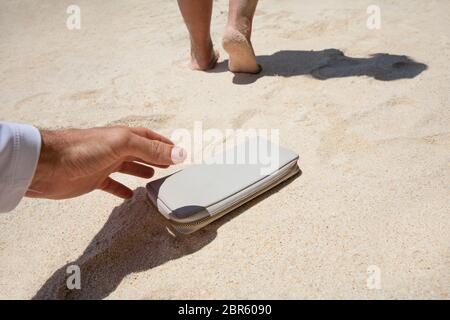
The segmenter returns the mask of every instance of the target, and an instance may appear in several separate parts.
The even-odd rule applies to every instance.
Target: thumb
[[[176,146],[163,142],[156,140],[152,140],[148,139],[135,135],[131,139],[129,145],[128,156],[136,157],[141,159],[149,163],[157,165],[169,165],[181,163],[185,160],[187,156],[187,152],[183,148]]]

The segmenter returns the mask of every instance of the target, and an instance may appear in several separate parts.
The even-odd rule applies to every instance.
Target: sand
[[[56,202],[26,199],[11,213],[0,215],[0,298],[111,298],[151,299],[200,298],[360,298],[365,299],[450,298],[450,204],[449,199],[450,161],[450,1],[380,1],[382,23],[380,31],[366,28],[367,8],[373,1],[298,1],[292,0],[260,1],[255,20],[253,43],[264,72],[257,76],[235,76],[226,70],[226,56],[222,48],[219,66],[209,73],[188,70],[189,41],[175,1],[75,1],[81,7],[82,30],[66,29],[66,8],[72,1],[49,1],[2,1],[0,5],[0,100],[1,120],[31,123],[42,128],[87,127],[120,124],[146,126],[167,135],[177,128],[192,129],[195,121],[202,120],[204,128],[271,128],[280,130],[280,144],[299,152],[302,174],[192,236],[174,238],[165,231],[164,222],[146,201],[142,179],[119,175],[115,177],[136,189],[136,196],[128,203],[98,191],[80,198]],[[213,20],[213,39],[218,45],[225,26],[227,1],[215,1]],[[82,289],[69,291],[65,283],[67,266],[74,264],[81,268]],[[157,170],[157,178],[182,166],[167,171]]]

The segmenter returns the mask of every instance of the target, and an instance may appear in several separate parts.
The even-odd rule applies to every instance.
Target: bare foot
[[[249,39],[241,32],[234,27],[228,26],[223,37],[222,45],[229,55],[229,70],[235,73],[250,73],[255,74],[261,72],[261,66],[257,63],[255,54],[251,43]]]
[[[190,66],[192,70],[204,71],[209,70],[214,68],[219,58],[219,52],[216,50],[214,50],[212,43],[206,48],[197,48],[191,45],[191,62]]]

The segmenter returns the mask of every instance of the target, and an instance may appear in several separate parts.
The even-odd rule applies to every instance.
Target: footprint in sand
[[[97,89],[81,91],[71,94],[68,97],[68,99],[73,100],[82,100],[95,99],[100,97],[105,91],[105,89],[101,88],[102,89]]]
[[[124,125],[134,127],[145,127],[150,128],[161,127],[163,126],[174,117],[174,115],[166,114],[154,114],[148,116],[132,115],[120,118],[120,119],[110,122],[105,125],[109,126],[120,125]]]
[[[35,94],[24,98],[15,103],[14,108],[14,109],[18,110],[22,108],[30,107],[34,107],[42,103],[49,94],[48,92],[43,92],[41,93]]]

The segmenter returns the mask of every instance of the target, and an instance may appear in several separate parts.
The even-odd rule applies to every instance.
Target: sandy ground
[[[450,170],[450,42],[449,1],[377,1],[382,11],[382,30],[368,30],[366,8],[374,1],[301,1],[291,0],[261,1],[256,15],[253,42],[264,72],[258,76],[235,76],[226,70],[226,56],[221,48],[221,64],[211,73],[193,72],[187,68],[189,41],[175,1],[154,0],[108,1],[76,0],[82,11],[82,30],[71,31],[66,28],[66,7],[75,1],[2,1],[0,5],[0,100],[1,120],[31,123],[44,128],[85,127],[118,124],[146,126],[168,135],[176,128],[192,129],[195,120],[202,120],[204,128],[280,128],[280,143],[298,152],[303,174],[192,236],[174,238],[166,232],[162,220],[146,201],[142,187],[146,180],[122,176],[117,177],[137,189],[135,198],[127,203],[99,191],[77,199],[58,202],[26,199],[12,212],[0,216],[0,298],[297,298],[450,298],[450,211],[449,192]],[[225,25],[227,1],[214,1],[213,36],[218,45]],[[67,291],[65,281],[67,265],[79,264],[82,275],[82,290]],[[373,275],[367,270],[378,270],[380,290],[366,286]],[[417,62],[410,61],[400,55],[407,55]]]

